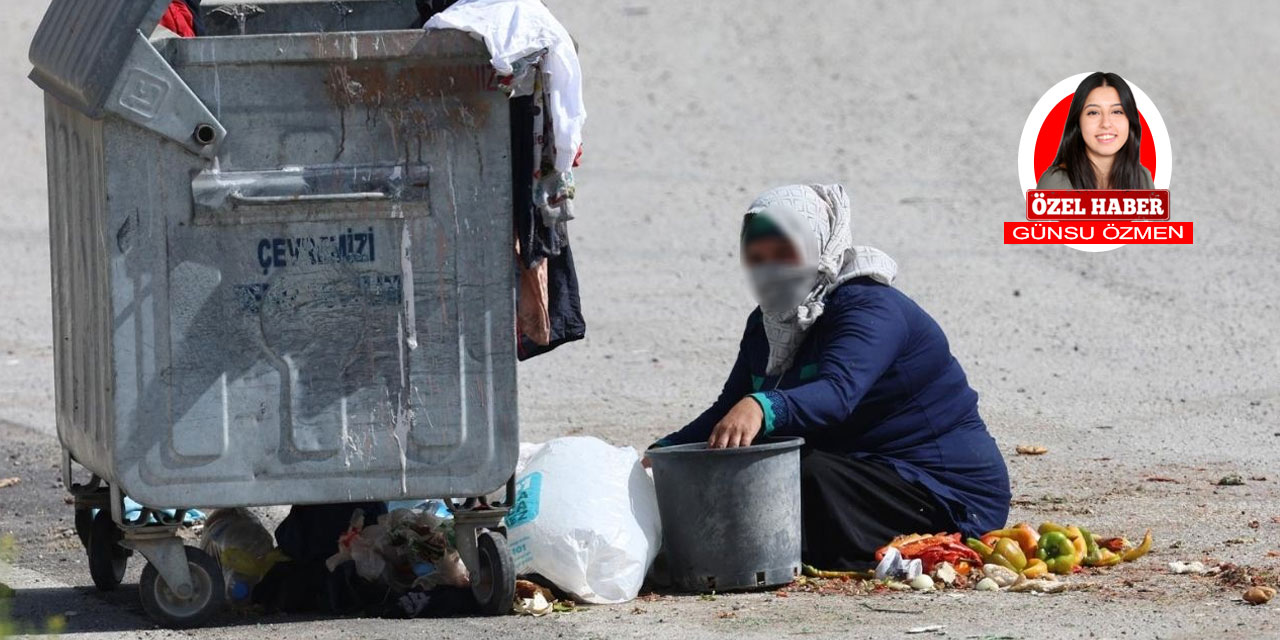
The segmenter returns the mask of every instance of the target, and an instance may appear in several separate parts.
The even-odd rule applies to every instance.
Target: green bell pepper
[[[1045,562],[1049,570],[1056,574],[1070,574],[1076,565],[1076,551],[1073,544],[1066,534],[1058,531],[1051,531],[1041,536],[1038,545],[1037,557]]]

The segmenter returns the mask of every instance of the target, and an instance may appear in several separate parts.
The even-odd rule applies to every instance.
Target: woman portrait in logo
[[[1096,72],[1087,76],[1077,88],[1072,99],[1058,151],[1052,164],[1039,179],[1036,189],[1072,190],[1112,189],[1135,190],[1154,189],[1152,174],[1139,163],[1142,130],[1133,93],[1121,77],[1114,73]]]

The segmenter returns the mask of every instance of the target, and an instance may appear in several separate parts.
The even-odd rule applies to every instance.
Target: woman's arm
[[[909,330],[901,310],[884,296],[872,295],[853,301],[843,309],[827,308],[834,322],[830,339],[820,360],[817,378],[790,389],[765,391],[753,395],[760,403],[765,415],[765,433],[781,435],[802,435],[806,430],[841,424],[849,417],[870,388],[894,362],[905,346]]]
[[[716,402],[690,423],[679,430],[668,435],[655,442],[653,446],[658,447],[707,441],[714,427],[738,401],[747,396],[752,390],[751,378],[745,352],[746,334],[749,330],[750,321],[740,344],[738,356]]]

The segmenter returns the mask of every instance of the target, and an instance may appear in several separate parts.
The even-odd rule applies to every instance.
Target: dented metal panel
[[[76,459],[148,506],[210,506],[300,503],[485,493],[500,486],[514,470],[517,447],[509,121],[505,96],[495,90],[484,48],[463,34],[407,31],[166,40],[159,52],[228,131],[215,158],[202,158],[123,118],[94,120],[49,99],[50,172],[60,435]]]

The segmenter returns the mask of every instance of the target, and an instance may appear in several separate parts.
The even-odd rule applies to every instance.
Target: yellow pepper
[[[1025,523],[1019,523],[1011,527],[989,532],[981,537],[981,542],[989,546],[994,547],[998,539],[1006,538],[1015,540],[1021,549],[1024,556],[1032,556],[1036,553],[1039,534],[1029,525]]]
[[[1124,553],[1123,559],[1126,563],[1140,558],[1150,551],[1153,541],[1152,533],[1149,528],[1145,534],[1143,541],[1139,546]]]
[[[1099,551],[1099,559],[1091,566],[1113,566],[1120,563],[1123,559],[1123,555],[1118,553],[1113,552],[1108,549],[1100,548]]]
[[[1029,579],[1039,578],[1048,573],[1048,567],[1044,560],[1037,558],[1030,559],[1021,574]]]
[[[1047,521],[1040,525],[1038,531],[1041,536],[1054,531],[1062,533],[1065,535],[1068,533],[1066,528],[1056,523]]]
[[[1018,542],[1010,538],[1001,538],[995,543],[993,557],[999,556],[1008,561],[1008,566],[1016,572],[1020,572],[1027,566],[1027,559]]]
[[[1075,556],[1076,564],[1078,565],[1082,563],[1087,553],[1087,546],[1083,537],[1078,536],[1070,538],[1073,547],[1075,551]]]

